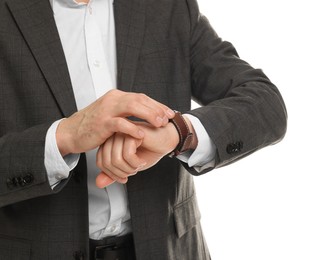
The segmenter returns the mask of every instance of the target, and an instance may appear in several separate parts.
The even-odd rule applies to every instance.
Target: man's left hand
[[[102,145],[100,147],[97,154],[97,166],[103,171],[97,176],[96,183],[98,187],[102,188],[116,181],[120,183],[126,183],[129,177],[136,174],[139,171],[145,170],[153,166],[163,157],[173,151],[178,144],[179,138],[176,128],[172,123],[168,123],[165,127],[156,128],[147,123],[135,123],[140,124],[140,128],[144,131],[145,136],[143,140],[136,139],[131,136],[121,133],[117,133],[112,136]]]

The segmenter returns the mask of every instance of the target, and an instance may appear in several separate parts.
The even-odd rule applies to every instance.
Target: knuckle
[[[132,101],[127,102],[126,106],[128,111],[132,111],[136,109],[137,105],[137,102],[134,100],[130,100]]]
[[[145,94],[143,93],[139,93],[139,95],[142,99],[146,100],[150,98]]]
[[[120,129],[121,128],[123,123],[123,119],[121,118],[116,118],[114,121],[114,125],[116,129]]]
[[[115,180],[115,181],[120,182],[120,180],[125,179],[123,178],[127,177],[127,175],[123,175],[122,173],[114,171],[112,171],[108,173],[109,177],[110,177]]]
[[[99,140],[105,140],[108,134],[107,131],[101,131],[97,133]]]
[[[124,157],[125,159],[131,167],[136,167],[137,163],[137,161],[134,155],[129,153],[127,154],[125,154]]]
[[[109,169],[111,166],[111,159],[110,161],[109,157],[104,158],[102,161],[101,159],[101,164],[104,169]]]
[[[165,114],[163,109],[161,107],[157,106],[155,109],[156,113],[162,116],[164,116],[164,114]]]
[[[108,160],[104,160],[102,163],[103,168],[105,169],[109,169],[111,165],[111,164]]]
[[[128,175],[122,172],[117,172],[119,173],[115,173],[115,174],[118,179],[119,180],[120,180],[124,179],[128,177]]]
[[[104,173],[112,179],[112,180],[117,181],[117,177],[111,173],[110,172],[106,172],[108,173]]]
[[[124,164],[123,160],[124,159],[119,156],[115,156],[117,157],[113,158],[113,165],[117,168],[123,167],[121,166]]]
[[[132,159],[132,154],[129,150],[125,150],[127,151],[124,151],[124,155],[123,155],[125,160],[128,161]]]
[[[117,95],[118,95],[118,90],[116,89],[112,89],[108,91],[105,96],[108,96],[113,97]]]
[[[118,181],[119,183],[126,184],[128,180],[128,178],[120,178]]]
[[[138,94],[137,95],[137,102],[145,103],[148,102],[149,98],[150,99],[146,94],[140,93]]]
[[[130,174],[129,175],[129,176],[133,176],[137,174],[139,172],[136,171]]]

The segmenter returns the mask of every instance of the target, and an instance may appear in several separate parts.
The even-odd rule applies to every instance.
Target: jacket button
[[[27,185],[31,184],[33,182],[34,178],[32,174],[28,174],[22,178],[23,183],[25,183]]]
[[[12,178],[12,182],[15,188],[16,187],[19,185],[19,178],[18,177],[14,177]]]
[[[11,189],[12,189],[18,186],[19,182],[19,179],[16,177],[12,177],[14,178],[7,178],[6,183],[8,188]]]
[[[239,152],[243,149],[243,142],[239,141],[237,142],[231,143],[227,145],[227,149],[226,150],[228,154],[235,154]]]
[[[24,187],[25,186],[25,182],[24,184],[22,177],[20,176],[16,178],[18,179],[17,180],[20,187]]]
[[[23,177],[20,176],[11,178],[7,178],[6,183],[8,188],[11,189],[12,189],[18,186],[23,187],[32,183],[34,179],[32,174],[28,174]]]
[[[6,182],[7,186],[10,190],[14,188],[15,186],[12,179],[11,178],[7,178]]]

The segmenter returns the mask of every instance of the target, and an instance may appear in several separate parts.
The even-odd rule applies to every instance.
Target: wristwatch
[[[170,122],[173,123],[179,135],[179,143],[175,149],[168,156],[173,157],[183,153],[189,150],[190,150],[190,146],[193,139],[193,134],[191,133],[189,128],[185,120],[182,115],[179,111],[174,110],[175,114],[174,118],[170,119]]]

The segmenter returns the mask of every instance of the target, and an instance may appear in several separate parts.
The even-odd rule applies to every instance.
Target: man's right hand
[[[71,116],[61,121],[57,129],[56,134],[57,145],[62,156],[72,153],[82,153],[93,149],[101,145],[111,136],[116,132],[120,132],[131,136],[138,139],[142,139],[144,135],[139,126],[132,123],[125,117],[132,116],[139,118],[148,122],[155,127],[165,126],[170,118],[174,117],[174,112],[166,106],[154,100],[143,94],[131,93],[125,92],[118,90],[112,90],[85,108],[75,113]]]

